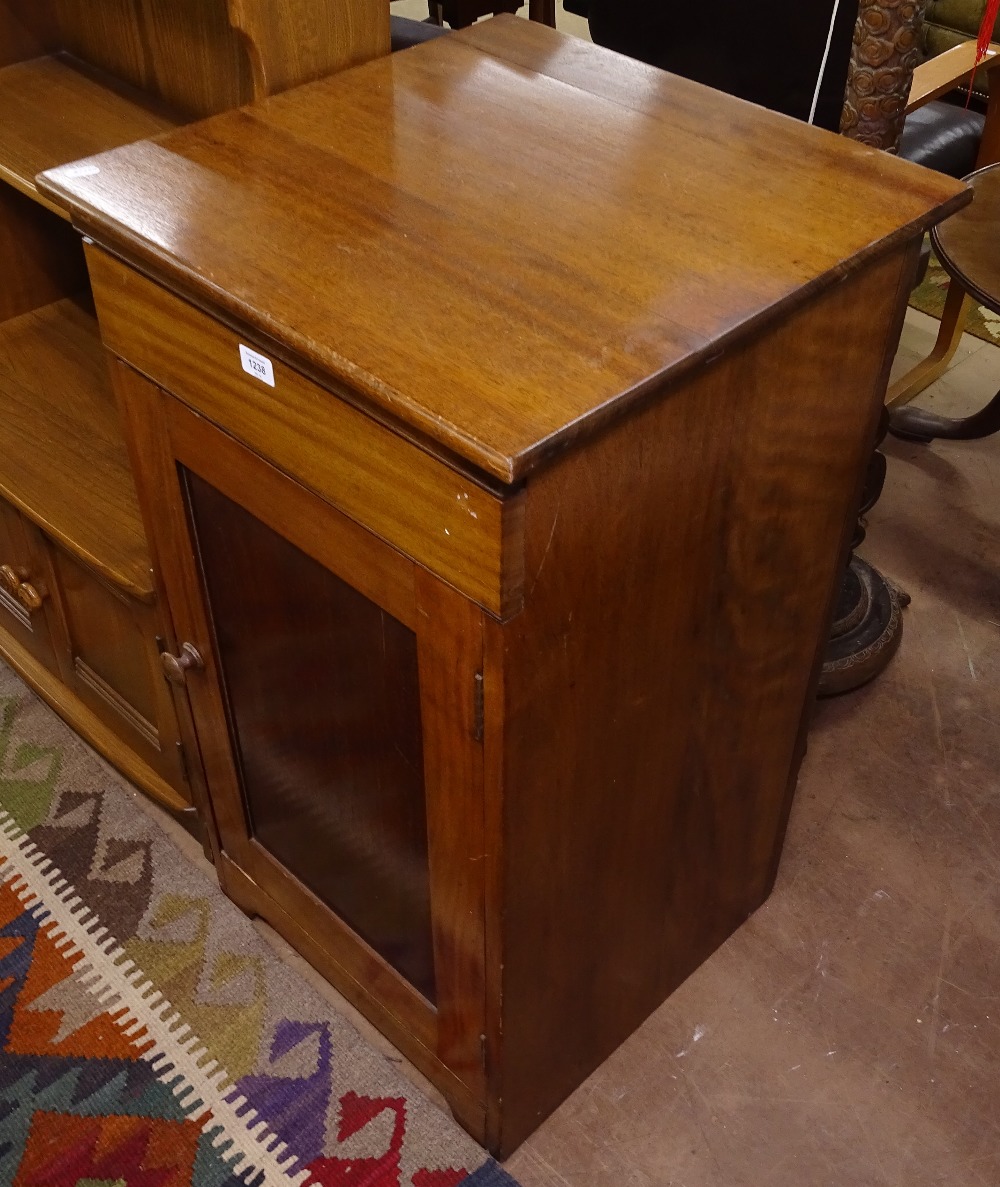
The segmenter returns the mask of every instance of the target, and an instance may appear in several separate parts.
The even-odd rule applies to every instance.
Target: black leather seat
[[[403,17],[391,16],[390,21],[391,51],[396,52],[450,33],[449,29],[426,22]]]
[[[911,112],[906,118],[899,147],[899,156],[957,178],[964,177],[975,169],[980,141],[985,123],[985,115],[948,102],[932,101]]]

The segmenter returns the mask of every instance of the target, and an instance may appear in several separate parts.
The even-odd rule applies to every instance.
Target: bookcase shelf
[[[0,494],[46,533],[114,585],[144,602],[153,598],[149,556],[134,487],[107,374],[96,320],[83,300],[63,299],[0,324]]]
[[[81,239],[66,210],[36,186],[37,175],[259,99],[389,51],[389,5],[376,0],[0,0],[0,655],[83,736],[141,787],[196,831],[197,756],[183,745],[193,737],[186,698],[164,680],[160,656],[174,645],[171,613],[159,593],[90,289]]]
[[[167,131],[183,122],[157,100],[63,53],[9,65],[0,70],[0,178],[64,218],[67,214],[37,190],[33,178],[47,168]]]

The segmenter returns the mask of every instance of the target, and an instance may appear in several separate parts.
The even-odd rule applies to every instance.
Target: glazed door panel
[[[483,1084],[485,878],[481,711],[483,619],[481,609],[129,369],[115,364],[116,383],[131,424],[142,421],[147,473],[167,478],[170,500],[159,499],[153,513],[155,543],[179,639],[193,645],[199,657],[185,678],[222,852],[265,896],[262,916],[272,906],[304,932],[303,950],[317,948],[343,972],[347,996],[359,987],[478,1096]]]
[[[192,472],[181,471],[225,689],[250,838],[315,894],[430,1001],[435,1001],[426,814],[416,636],[409,628]]]

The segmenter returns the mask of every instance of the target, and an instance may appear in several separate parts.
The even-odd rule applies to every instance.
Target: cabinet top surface
[[[41,188],[69,206],[82,229],[197,303],[233,319],[313,372],[346,384],[370,405],[507,483],[525,476],[549,451],[622,412],[654,384],[706,359],[771,315],[794,305],[958,208],[969,198],[960,183],[529,22],[505,16],[246,108],[43,175]]]

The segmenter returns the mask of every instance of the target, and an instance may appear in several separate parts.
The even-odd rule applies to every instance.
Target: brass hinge
[[[482,672],[476,672],[474,678],[474,714],[473,735],[476,742],[482,742],[484,734],[484,681]]]

